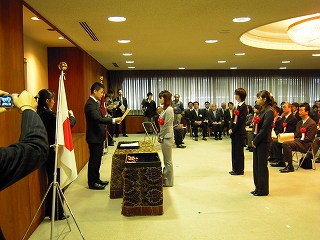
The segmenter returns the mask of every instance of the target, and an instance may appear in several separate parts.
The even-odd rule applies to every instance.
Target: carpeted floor
[[[317,171],[301,169],[292,173],[283,174],[279,173],[278,168],[269,167],[270,185],[270,195],[265,197],[254,197],[249,193],[254,189],[252,173],[252,153],[245,151],[245,174],[241,176],[232,176],[227,173],[231,170],[231,146],[230,139],[225,138],[221,141],[215,141],[214,139],[194,141],[186,135],[185,143],[188,148],[182,149],[173,148],[173,152],[175,183],[173,188],[164,188],[164,215],[157,216],[125,217],[121,215],[121,207],[122,199],[109,199],[109,185],[104,191],[89,190],[87,186],[87,166],[82,170],[77,178],[70,186],[65,194],[85,239],[96,240],[112,239],[119,240],[152,240],[163,239],[167,240],[202,239],[257,239],[261,240],[266,239],[306,239],[311,240],[320,238],[320,231],[318,227],[320,223],[320,164],[317,164]],[[82,239],[72,218],[68,218],[72,229],[70,233],[66,220],[55,222],[54,233],[55,239]],[[116,147],[109,147],[108,152],[104,157],[101,169],[101,180],[110,180],[112,154]],[[51,223],[49,219],[45,219],[29,239],[50,239]],[[125,138],[119,137],[116,141],[143,140],[144,135],[135,134]],[[162,154],[158,145],[160,158],[162,158]]]

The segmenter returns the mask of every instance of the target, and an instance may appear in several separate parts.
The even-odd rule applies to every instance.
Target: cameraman
[[[34,97],[26,91],[24,91],[19,95],[12,95],[14,106],[22,111],[21,133],[19,142],[6,147],[0,147],[0,191],[10,186],[44,164],[47,158],[48,152],[48,140],[46,130],[40,118],[36,112],[37,103]],[[4,113],[8,109],[0,107],[0,113]],[[0,97],[9,93],[0,90]],[[0,239],[4,239],[4,238],[0,228]]]

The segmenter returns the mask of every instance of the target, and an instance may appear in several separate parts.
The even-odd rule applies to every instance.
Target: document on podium
[[[121,118],[121,122],[117,124],[120,124],[126,116],[130,111],[130,109],[127,109],[124,113]]]

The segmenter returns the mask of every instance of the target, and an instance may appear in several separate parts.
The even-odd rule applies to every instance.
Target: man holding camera
[[[8,98],[12,97],[12,101],[15,108],[18,108],[22,112],[21,131],[19,142],[6,147],[0,147],[0,191],[10,186],[44,164],[47,158],[49,145],[48,142],[46,130],[40,118],[36,112],[37,103],[34,97],[26,91],[24,91],[19,95],[9,95]],[[8,108],[0,107],[0,113],[4,113],[8,111],[9,105]],[[7,96],[9,93],[0,90],[0,97]],[[4,238],[0,228],[0,239],[4,239]]]

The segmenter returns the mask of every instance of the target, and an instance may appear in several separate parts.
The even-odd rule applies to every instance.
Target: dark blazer
[[[19,143],[10,145],[10,146],[5,148],[3,147],[0,148],[0,191],[16,182],[30,173],[34,170],[38,168],[46,162],[48,153],[49,143],[48,145],[47,133],[42,121],[38,115],[38,114],[31,110],[26,110],[22,112],[21,133]]]
[[[142,106],[145,110],[144,115],[146,117],[154,117],[156,114],[156,104],[154,100],[151,100],[151,102],[148,101],[148,99],[144,99],[142,102]]]
[[[224,113],[224,121],[229,123],[232,119],[231,120],[231,116],[229,108],[225,110]],[[233,112],[235,110],[232,110],[232,114]]]
[[[293,133],[295,131],[296,127],[298,121],[297,120],[292,113],[286,118],[284,117],[281,118],[279,125],[275,130],[276,135],[280,134],[278,133],[283,133],[284,129],[283,124],[285,122],[287,123],[286,132],[284,133]]]
[[[235,118],[235,114],[233,114],[233,118],[231,119],[230,128],[232,131],[231,137],[233,137],[235,135],[246,135],[246,117],[248,112],[247,110],[247,106],[244,102],[242,105],[237,107],[237,111],[238,109],[240,111],[239,115],[237,119],[237,124],[233,123]],[[231,113],[228,110],[229,114]]]
[[[303,124],[302,120],[298,122],[294,135],[294,141],[298,141],[303,144],[307,144],[310,145],[313,141],[317,132],[317,126],[315,122],[309,117],[305,123]],[[301,140],[302,134],[300,131],[301,127],[306,128],[305,139],[303,140]]]
[[[189,109],[189,108],[185,110],[184,113],[184,119],[186,120],[187,124],[190,124],[191,122],[191,111],[194,109]]]
[[[214,122],[220,122],[222,121],[221,112],[217,110],[216,109],[216,114],[215,116],[212,110],[210,110],[207,117],[209,124],[213,123]]]
[[[260,121],[258,125],[258,133],[255,137],[253,141],[253,144],[256,146],[263,142],[265,143],[269,143],[272,141],[271,136],[272,127],[274,118],[274,114],[272,108],[269,106],[268,106],[263,113],[260,114]]]
[[[115,116],[117,117],[121,117],[123,114],[120,108],[119,108],[121,105],[122,103],[124,106],[126,111],[128,107],[127,103],[127,99],[124,97],[121,98],[121,100],[118,96],[116,99],[115,97],[115,101],[119,101],[119,106],[116,108],[115,112]]]
[[[204,109],[198,109],[198,117],[194,108],[191,112],[190,110],[190,117],[191,123],[194,123],[196,121],[202,121],[206,120],[207,116],[207,111]]]
[[[107,118],[103,116],[100,108],[100,103],[95,101],[92,97],[91,98],[90,96],[85,105],[86,125],[86,139],[87,143],[103,143],[106,138],[106,124],[112,124],[112,120],[111,118]]]

